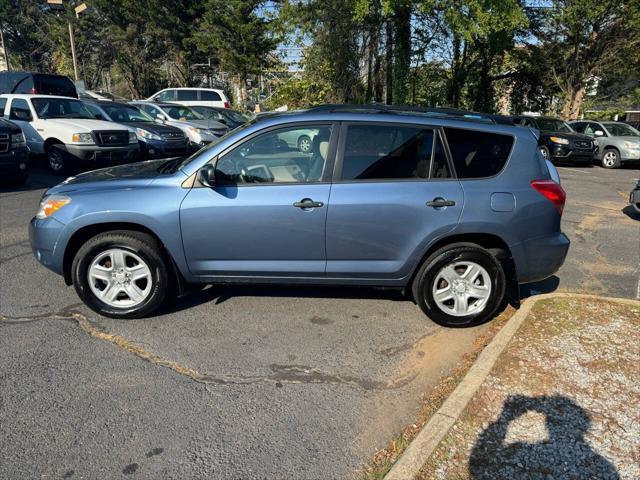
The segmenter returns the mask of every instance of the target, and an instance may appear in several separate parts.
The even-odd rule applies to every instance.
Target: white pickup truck
[[[61,173],[77,162],[90,163],[96,166],[103,163],[122,163],[132,161],[138,158],[139,148],[137,137],[124,126],[111,122],[96,120],[79,100],[69,97],[34,95],[2,94],[0,98],[0,115],[12,121],[22,129],[31,153],[46,155],[48,165],[54,173]]]

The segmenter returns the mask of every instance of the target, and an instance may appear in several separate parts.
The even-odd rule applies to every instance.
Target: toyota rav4
[[[360,285],[403,289],[433,321],[448,325],[476,323],[492,318],[508,298],[517,302],[518,284],[541,280],[555,273],[564,260],[570,245],[560,226],[565,197],[554,168],[539,154],[537,138],[530,129],[430,112],[408,112],[397,108],[329,107],[263,116],[219,139],[188,158],[148,162],[99,170],[69,178],[46,192],[30,225],[31,246],[38,261],[64,277],[88,306],[103,315],[121,318],[146,316],[157,310],[167,298],[193,283],[255,283]],[[307,153],[283,140],[297,131],[312,132],[313,146]]]

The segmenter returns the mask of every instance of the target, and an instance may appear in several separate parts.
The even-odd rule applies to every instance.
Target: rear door
[[[327,276],[338,278],[364,278],[401,281],[410,274],[427,244],[455,228],[463,208],[463,192],[459,183],[453,176],[438,129],[429,126],[353,122],[343,124],[341,134],[327,219]]]

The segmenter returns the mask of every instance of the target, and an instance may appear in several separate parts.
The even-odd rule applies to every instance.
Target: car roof
[[[169,87],[158,91],[161,92],[167,90],[201,90],[212,91],[221,92],[224,90],[220,89],[211,88],[203,87]]]
[[[0,94],[0,96],[7,98],[22,98],[26,99],[39,98],[45,98],[50,99],[48,98],[68,99],[73,100],[80,101],[78,98],[65,96],[50,95],[36,94]]]

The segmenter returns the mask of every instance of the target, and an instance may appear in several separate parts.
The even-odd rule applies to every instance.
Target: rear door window
[[[427,179],[431,176],[438,178],[448,178],[450,174],[442,147],[438,145],[437,136],[432,129],[416,126],[362,125],[348,125],[342,163],[341,180],[346,181],[371,180],[386,180]],[[432,158],[437,159],[432,173]]]
[[[450,149],[455,170],[459,178],[477,178],[490,177],[498,174],[504,167],[508,159],[514,140],[512,136],[485,132],[453,128],[444,128],[445,134]]]
[[[205,90],[201,90],[200,93],[202,102],[203,101],[221,101],[221,99],[220,95],[216,92]]]
[[[196,101],[198,100],[197,96],[198,92],[197,90],[177,90],[177,101]]]

